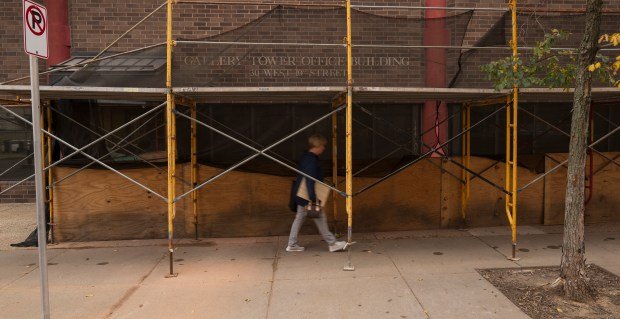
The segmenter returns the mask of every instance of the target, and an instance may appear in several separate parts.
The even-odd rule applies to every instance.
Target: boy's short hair
[[[319,134],[312,134],[308,139],[308,144],[310,148],[324,146],[327,144],[327,140],[323,135]]]

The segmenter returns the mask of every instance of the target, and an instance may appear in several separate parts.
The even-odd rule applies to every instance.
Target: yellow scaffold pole
[[[518,111],[519,86],[515,84],[513,88],[512,96],[512,100],[508,97],[508,106],[506,115],[506,189],[509,193],[505,198],[507,216],[510,223],[512,236],[512,254],[510,259],[517,260],[516,256],[517,234],[517,169],[518,165],[517,158],[517,151],[518,123],[517,119]],[[519,70],[517,62],[518,54],[518,40],[517,17],[517,0],[510,0],[509,4],[512,15],[512,37],[511,44],[513,60],[513,69],[515,73]]]
[[[471,150],[470,137],[471,137],[469,129],[471,125],[471,105],[468,103],[464,103],[462,110],[462,128],[463,132],[466,132],[462,138],[462,163],[464,167],[468,169],[470,168]],[[470,181],[471,177],[469,172],[463,168],[461,171],[461,177],[465,184],[461,184],[461,214],[463,222],[465,223],[468,203],[470,196]]]
[[[54,219],[53,196],[53,188],[50,186],[53,185],[53,170],[49,169],[47,173],[48,181],[48,203],[50,219],[50,240],[51,244],[55,244],[54,231]],[[49,166],[52,162],[52,154],[53,150],[51,137],[47,135],[45,140],[47,147],[47,163]],[[46,111],[47,119],[47,128],[48,132],[52,132],[52,115],[50,105],[47,105]]]
[[[39,118],[41,119],[40,124],[40,128],[41,154],[41,163],[42,167],[46,167],[46,163],[47,159],[46,155],[47,145],[47,140],[46,135],[42,132],[46,129],[45,124],[46,108],[49,108],[48,102],[43,102],[40,106],[40,112]],[[43,172],[42,179],[42,185],[47,186],[48,179],[48,175],[46,175],[50,173],[50,169],[46,172]],[[49,197],[46,197],[50,194],[45,195],[45,201],[49,201]],[[46,235],[47,231],[48,224],[46,224],[45,226]],[[46,240],[47,242],[47,237]]]
[[[351,260],[352,228],[353,207],[352,166],[352,100],[353,82],[352,71],[353,67],[352,50],[352,32],[351,9],[351,0],[346,0],[346,4],[347,34],[346,38],[347,56],[347,71],[346,124],[346,153],[345,157],[346,163],[346,178],[345,182],[347,222],[347,235],[348,258],[347,263],[344,267],[344,270],[351,271],[355,270]]]
[[[173,259],[174,247],[173,243],[174,227],[173,223],[175,216],[175,189],[176,159],[176,127],[174,111],[175,111],[175,101],[172,89],[172,60],[173,38],[172,31],[173,15],[173,0],[168,0],[167,7],[167,65],[166,83],[167,93],[167,106],[166,110],[167,136],[167,158],[168,162],[167,179],[167,186],[168,234],[169,266],[170,264],[169,274],[165,277],[175,277],[173,266]]]
[[[191,116],[194,121],[191,121],[191,182],[192,188],[196,188],[197,184],[198,174],[197,151],[197,124],[195,121],[197,117],[197,111],[195,101],[191,105]],[[195,231],[195,238],[197,241],[199,237],[198,224],[198,191],[191,192],[192,208],[194,217]]]
[[[337,135],[338,129],[337,131],[338,118],[336,113],[332,115],[332,178],[332,182],[335,188],[338,188],[338,156],[337,152],[338,150]],[[332,189],[333,209],[333,229],[336,233],[338,211],[337,192]],[[332,102],[332,108],[336,108],[340,106],[342,101],[339,99],[337,99]]]

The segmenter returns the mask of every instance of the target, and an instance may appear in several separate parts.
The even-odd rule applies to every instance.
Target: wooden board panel
[[[461,216],[461,186],[459,181],[445,172],[442,177],[442,225],[446,227],[457,227],[462,226],[475,227],[509,225],[505,213],[504,192],[477,177],[471,174],[470,195],[467,206],[465,223],[463,224]],[[542,192],[543,188],[542,181],[533,185],[519,194],[518,203],[518,224],[540,224],[542,220],[543,197]],[[486,179],[503,188],[505,187],[505,164],[490,159],[478,157],[472,157],[470,167],[472,171],[480,173]],[[518,173],[518,185],[522,186],[539,175],[519,166]],[[456,164],[445,161],[443,166],[446,171],[460,177],[461,170]],[[460,163],[460,158],[454,158],[456,162]]]
[[[167,238],[167,209],[165,203],[160,199],[120,176],[110,171],[101,169],[87,169],[64,181],[55,188],[54,196],[55,224],[55,237],[60,241],[79,241],[160,238]],[[165,195],[166,183],[166,175],[153,168],[123,170],[123,173],[141,182],[160,194]],[[184,236],[185,228],[182,222],[184,210],[180,208],[177,213],[175,236]],[[58,180],[76,169],[60,167],[54,169],[54,179]]]
[[[250,173],[233,172],[199,191],[199,234],[206,237],[284,235],[288,234],[294,215],[287,207],[292,178]],[[354,209],[354,231],[373,231],[436,228],[440,227],[439,218],[439,170],[427,163],[417,165],[355,198]],[[343,198],[337,198],[339,205],[337,220],[339,230],[343,230],[346,224],[346,215]],[[206,166],[200,166],[199,173],[202,180],[214,175],[220,171]],[[375,181],[375,178],[355,178],[354,185],[358,189]],[[334,218],[331,201],[326,206],[326,213],[331,224]],[[312,233],[316,232],[312,223],[307,222],[301,233]],[[424,180],[426,183],[417,183],[416,180]]]
[[[612,163],[607,166],[607,160],[600,155],[594,154],[594,171],[601,169],[594,177],[594,183],[593,196],[590,202],[586,207],[586,223],[599,223],[613,221],[620,221],[620,215],[617,210],[620,200],[618,196],[620,189],[620,168],[616,165]],[[566,187],[566,175],[567,171],[565,167],[562,167],[545,177],[545,206],[544,225],[554,225],[563,224],[564,218],[565,197]],[[548,154],[545,163],[546,171],[550,170],[560,162],[566,160],[568,155],[565,153],[560,154]],[[618,153],[605,153],[605,155],[612,158],[618,156]]]
[[[447,160],[441,160],[441,166],[443,170],[441,177],[441,228],[456,228],[466,226],[462,217],[461,208],[461,193],[462,185],[461,168],[454,163]],[[455,158],[452,160],[457,163],[461,163],[461,158]]]
[[[355,198],[354,207],[354,220],[355,228],[359,231],[379,231],[441,228],[440,213],[440,204],[441,188],[440,169],[427,161],[423,160]],[[359,189],[375,181],[375,178],[359,178],[354,181],[354,189]],[[439,165],[440,159],[430,159]],[[344,208],[340,209],[344,212]]]
[[[166,237],[166,206],[162,201],[113,173],[105,170],[86,170],[56,188],[56,235],[59,240],[101,240]],[[438,167],[460,176],[460,170],[456,165],[435,158],[420,162],[356,198],[354,202],[354,232],[426,229],[463,226],[460,217],[460,182]],[[288,209],[288,199],[292,178],[253,173],[233,172],[199,190],[199,235],[203,237],[287,235],[294,216]],[[482,226],[507,225],[502,192],[478,179],[473,179],[466,226]],[[543,183],[539,182],[520,194],[519,224],[540,224],[542,219],[543,195]],[[177,217],[175,221],[175,237],[193,237],[195,229],[190,196],[177,203]],[[165,175],[154,169],[136,169],[123,171],[160,192],[165,195]],[[504,165],[485,158],[472,158],[472,169],[478,171],[491,167],[482,175],[503,186]],[[337,231],[345,232],[346,216],[343,198],[338,197]],[[198,181],[202,181],[222,170],[200,165]],[[538,175],[521,168],[519,172],[519,184],[523,185]],[[354,178],[354,188],[359,189],[373,182],[377,178]],[[177,169],[179,176],[188,181],[190,176],[189,164],[181,164]],[[303,233],[316,233],[315,227],[309,221],[302,230]],[[55,172],[56,178],[66,175],[72,168],[58,168]],[[177,188],[178,195],[191,188],[179,181]],[[328,202],[326,211],[331,224],[333,218],[332,205]]]

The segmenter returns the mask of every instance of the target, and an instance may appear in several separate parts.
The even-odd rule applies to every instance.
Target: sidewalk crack
[[[275,248],[274,259],[272,265],[272,275],[268,300],[266,314],[265,318],[268,319],[269,317],[272,298],[273,294],[273,290],[275,281],[275,277],[278,266],[278,262],[280,257],[280,248],[279,250],[280,242],[280,236],[278,236],[276,241]]]

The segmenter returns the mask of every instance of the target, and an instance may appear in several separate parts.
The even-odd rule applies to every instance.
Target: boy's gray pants
[[[303,206],[298,205],[295,219],[292,225],[288,243],[289,246],[293,246],[298,244],[297,238],[300,230],[306,218],[307,213],[305,211]],[[329,230],[326,218],[324,213],[321,213],[321,217],[313,219],[318,230],[323,237],[323,238],[330,246],[336,242],[336,238],[334,236]]]

